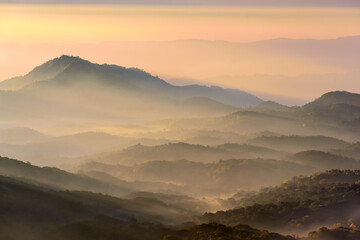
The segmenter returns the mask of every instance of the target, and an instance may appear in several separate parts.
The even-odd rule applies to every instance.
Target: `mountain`
[[[347,104],[341,103],[337,104],[325,105],[318,107],[285,107],[277,108],[280,106],[270,103],[271,107],[260,108],[254,107],[244,109],[219,117],[197,117],[175,118],[156,121],[152,121],[149,126],[160,129],[166,129],[167,131],[157,132],[162,138],[174,139],[180,135],[183,140],[188,134],[189,142],[207,144],[214,144],[218,143],[212,133],[230,133],[227,138],[217,134],[223,142],[246,143],[250,145],[257,145],[280,150],[296,152],[307,150],[328,150],[331,148],[341,148],[350,143],[359,141],[360,119],[360,107],[355,105],[357,100],[354,98],[354,104]],[[269,136],[268,143],[261,143],[262,140],[251,140],[252,136],[262,132],[270,132],[277,133],[273,136]],[[206,135],[191,136],[188,132],[195,133],[205,133]],[[347,93],[341,93],[345,95],[357,96],[357,94]],[[284,144],[293,149],[289,150],[285,148]],[[279,145],[275,144],[272,140],[276,141]],[[235,137],[230,135],[239,135],[235,138]]]
[[[247,225],[227,226],[213,222],[211,223],[203,224],[194,226],[179,230],[168,235],[163,238],[163,240],[183,240],[187,239],[208,240],[208,239],[217,240],[225,239],[240,240],[244,239],[249,240],[296,240],[291,236],[286,236],[264,230],[255,229]]]
[[[333,126],[335,125],[345,127],[354,131],[359,131],[360,115],[360,94],[353,93],[347,92],[341,91],[343,92],[337,91],[339,92],[330,92],[323,95],[319,98],[307,104],[302,108],[304,113],[306,113],[309,121],[315,122],[321,121],[325,123],[331,124]]]
[[[12,159],[0,157],[0,176],[4,176],[17,179],[31,184],[38,187],[56,189],[56,190],[85,191],[110,195],[127,199],[156,199],[167,204],[176,211],[183,211],[183,213],[193,212],[200,213],[200,210],[212,210],[212,206],[204,201],[198,200],[185,195],[173,194],[177,191],[181,192],[182,188],[177,185],[161,182],[157,182],[125,181],[106,173],[100,171],[102,167],[98,167],[96,171],[79,171],[77,174],[64,171],[58,168],[46,167],[40,167]]]
[[[193,97],[195,98],[191,98],[184,100],[183,104],[190,106],[196,106],[200,109],[204,109],[206,110],[210,108],[215,110],[222,111],[226,110],[230,111],[234,111],[238,110],[238,108],[230,106],[231,105],[226,105],[220,102],[212,100],[212,99],[204,97]]]
[[[28,143],[42,141],[48,138],[50,136],[47,136],[33,129],[24,127],[14,127],[16,128],[11,128],[0,130],[0,143],[23,144]]]
[[[262,111],[271,110],[285,110],[289,109],[289,107],[278,103],[273,101],[264,101],[255,107],[254,110],[264,110]]]
[[[164,201],[163,194],[165,194],[172,197],[176,193],[184,192],[182,186],[174,184],[164,182],[144,181],[126,181],[119,178],[124,176],[113,177],[117,174],[115,174],[110,170],[107,169],[113,167],[110,165],[102,164],[93,162],[88,164],[81,170],[77,172],[78,174],[92,178],[111,185],[117,185],[126,188],[131,189],[135,191],[123,197],[132,198],[136,196],[156,198],[166,203],[170,203],[168,201]],[[183,195],[179,195],[175,195],[186,202],[190,197]],[[194,201],[198,206],[207,204],[201,203],[191,198],[192,201]],[[148,194],[138,194],[140,193],[150,193]],[[201,210],[200,209],[190,208],[196,210]],[[177,207],[181,204],[176,204]],[[206,209],[210,209],[207,206]],[[171,202],[172,204],[175,202]]]
[[[265,188],[246,197],[240,200],[241,207],[225,211],[219,211],[215,213],[206,213],[201,220],[205,222],[213,221],[227,225],[248,224],[260,228],[265,228],[274,231],[287,229],[286,231],[301,233],[308,231],[315,227],[336,225],[341,226],[349,226],[353,222],[357,224],[360,220],[360,214],[353,209],[359,204],[360,189],[359,178],[359,170],[347,171],[334,170],[327,172],[318,172],[308,177],[300,176],[288,180],[275,187]],[[343,238],[333,238],[337,240]]]
[[[89,84],[94,81],[100,84],[105,84],[112,87],[118,87],[136,91],[151,93],[180,100],[185,100],[189,98],[208,98],[221,103],[237,107],[253,106],[259,104],[262,100],[252,95],[242,91],[233,89],[226,89],[214,86],[210,87],[197,85],[181,86],[174,86],[157,77],[151,75],[142,70],[135,68],[127,68],[114,65],[105,64],[101,65],[91,63],[78,57],[73,57],[64,55],[60,57],[49,61],[37,67],[33,71],[22,77],[18,77],[4,81],[0,83],[0,89],[5,90],[18,90],[27,87],[33,87],[45,84],[55,84],[55,82],[70,85],[86,78],[84,84]]]
[[[338,149],[332,149],[330,152],[334,154],[343,156],[356,159],[360,159],[360,142],[358,142],[344,148]]]
[[[313,231],[308,234],[308,238],[304,238],[307,240],[317,239],[318,240],[356,240],[360,238],[360,231],[356,229],[357,228],[353,226],[351,227],[339,227],[332,229],[330,229],[326,227],[321,227],[316,230],[318,231]]]
[[[214,222],[196,225],[188,222],[185,226],[171,226],[168,224],[189,220],[216,219],[220,221],[225,221],[220,217],[233,214],[225,220],[229,221],[240,220],[241,209],[213,214],[205,214],[202,218],[197,217],[185,216],[183,211],[179,213],[173,208],[156,199],[139,197],[143,195],[135,194],[133,199],[121,199],[105,195],[86,192],[61,191],[43,186],[33,185],[20,179],[0,176],[0,209],[1,213],[0,224],[0,238],[17,240],[24,239],[34,240],[51,239],[58,240],[62,239],[79,240],[111,239],[148,240],[162,239],[167,240],[204,239],[232,239],[295,240],[295,237],[286,236],[264,230],[258,230],[247,225],[239,224],[232,226],[227,226]],[[286,183],[291,191],[299,192],[291,186],[295,183],[305,182],[304,187],[310,190],[314,187],[322,191],[317,193],[327,196],[332,199],[343,193],[349,193],[340,197],[344,202],[337,206],[342,210],[347,210],[347,206],[359,191],[357,184],[341,185],[334,185],[330,179],[331,184],[324,189],[319,188],[317,182],[324,177],[318,174],[311,178],[296,178]],[[287,220],[278,218],[283,215],[265,215],[277,208],[273,205],[256,205],[251,208],[247,208],[248,213],[253,214],[251,220],[242,219],[248,222],[261,218],[262,224],[272,220],[271,226],[277,226]],[[331,239],[337,239],[352,240],[359,234],[355,229],[338,228],[333,230],[322,228],[309,234],[309,239],[318,239],[324,235]],[[355,180],[353,172],[335,172],[326,175],[345,178],[342,182]],[[322,215],[315,220],[303,217],[304,226],[313,222],[323,223]],[[310,206],[316,215],[321,213],[321,207],[314,204]],[[299,209],[291,209],[296,212],[292,216],[302,217],[304,208]],[[331,215],[335,210],[330,210],[330,220],[339,220],[339,215]],[[333,206],[333,202],[326,202],[323,207],[326,211]],[[287,214],[290,209],[283,207],[288,205],[281,205],[281,210]],[[174,196],[162,196],[165,197],[174,199]],[[356,217],[351,221],[357,221]],[[327,190],[331,188],[331,193]],[[305,196],[297,194],[296,196]]]
[[[277,204],[283,202],[292,202],[321,199],[325,199],[331,196],[331,192],[326,192],[326,190],[334,186],[338,186],[356,183],[360,180],[360,170],[328,170],[330,171],[317,172],[309,176],[300,175],[287,180],[278,185],[262,189],[256,192],[250,193],[245,196],[237,198],[235,194],[234,198],[240,200],[239,205],[242,206],[250,206],[256,204],[266,204],[273,203]],[[302,192],[298,190],[302,188]]]
[[[290,136],[282,135],[280,136],[262,136],[249,140],[248,143],[251,144],[279,150],[292,152],[308,150],[327,150],[335,148],[341,148],[346,147],[351,144],[340,139],[324,136],[304,136],[292,135]]]
[[[79,56],[92,61],[98,61],[110,63],[118,63],[123,66],[135,66],[153,73],[161,73],[162,78],[168,81],[172,78],[189,78],[200,81],[204,84],[216,85],[220,83],[225,86],[232,86],[239,89],[246,89],[268,100],[274,100],[287,105],[302,105],[308,101],[328,91],[343,90],[360,93],[360,87],[356,83],[359,78],[360,46],[359,42],[360,36],[349,36],[333,39],[288,39],[284,38],[246,43],[219,41],[188,40],[157,42],[146,41],[130,42],[114,42],[87,44],[74,44],[60,45],[54,44],[24,45],[5,43],[0,44],[0,50],[7,61],[0,63],[0,69],[10,69],[0,73],[0,80],[25,73],[35,65],[39,65],[46,60],[65,53]]]
[[[176,215],[176,210],[157,200],[144,198],[128,199],[120,199],[106,195],[97,194],[88,192],[80,192],[60,191],[49,188],[36,186],[17,179],[0,176],[0,184],[1,188],[0,195],[1,199],[0,238],[18,240],[26,238],[31,240],[46,239],[133,239],[147,239],[151,240],[160,239],[172,230],[170,228],[166,228],[161,224],[162,222],[171,223]]]
[[[209,131],[230,132],[243,135],[247,135],[262,132],[273,132],[282,135],[314,136],[319,135],[348,140],[349,141],[359,141],[359,135],[357,133],[360,129],[360,107],[354,105],[344,104],[336,104],[334,105],[314,108],[296,107],[277,109],[269,109],[264,110],[256,108],[252,108],[242,109],[236,112],[220,117],[175,119],[153,122],[153,125],[164,128],[169,128],[174,131],[177,129],[188,129],[190,125],[192,129],[196,130]]]
[[[99,132],[85,132],[83,133],[74,134],[57,137],[48,137],[44,138],[32,137],[25,142],[19,142],[15,143],[8,138],[3,140],[7,142],[0,143],[0,153],[2,156],[6,156],[22,160],[31,162],[38,165],[65,166],[73,161],[68,158],[73,158],[105,151],[110,151],[118,148],[129,141],[133,141],[131,139]]]
[[[46,185],[56,189],[73,190],[92,191],[98,193],[110,194],[118,196],[122,196],[127,194],[132,191],[128,185],[114,184],[110,184],[84,175],[80,175],[71,173],[58,169],[59,168],[43,167],[43,168],[31,165],[30,163],[26,163],[12,159],[0,157],[0,175],[20,178],[26,181],[36,183],[42,185]]]
[[[349,105],[360,106],[360,94],[352,93],[344,91],[338,91],[334,92],[329,92],[323,95],[319,98],[309,103],[304,106],[306,108],[311,108],[328,106],[338,104],[345,104]]]
[[[318,151],[310,150],[311,151],[300,152],[286,158],[287,159],[293,161],[297,163],[306,165],[311,166],[321,171],[332,169],[360,169],[360,161],[358,160],[347,157],[337,155],[327,152]]]
[[[17,179],[0,176],[0,209],[1,213],[0,224],[0,238],[16,240],[24,239],[35,240],[51,239],[58,240],[66,239],[73,240],[124,239],[132,240],[185,239],[201,239],[208,239],[210,235],[214,239],[221,239],[225,236],[232,239],[242,239],[245,235],[248,240],[262,239],[285,240],[294,240],[294,238],[255,229],[248,226],[239,225],[233,228],[217,224],[205,224],[197,226],[193,224],[187,227],[171,226],[171,222],[180,224],[176,218],[176,210],[159,201],[154,199],[138,197],[134,199],[121,199],[99,194],[83,192],[57,191],[53,189],[35,186]],[[186,217],[181,214],[181,220],[186,222]],[[200,232],[203,238],[198,238]]]
[[[258,159],[232,159],[209,163],[194,162],[187,160],[177,160],[149,161],[131,166],[127,166],[94,162],[88,162],[78,166],[78,169],[84,171],[103,171],[116,177],[130,181],[155,182],[171,183],[178,186],[176,190],[188,195],[203,196],[219,196],[222,194],[231,194],[239,189],[248,190],[252,190],[278,183],[292,176],[302,174],[308,174],[316,170],[314,168],[300,164],[284,161],[256,158]]]
[[[124,165],[132,165],[153,160],[180,160],[184,159],[192,161],[206,163],[215,162],[222,159],[239,158],[256,158],[261,157],[276,158],[284,156],[284,153],[263,147],[237,144],[224,144],[216,146],[207,146],[184,143],[180,142],[178,143],[171,143],[153,146],[135,145],[122,150],[99,154],[93,156],[83,157],[84,161],[96,161],[106,163],[113,163]]]

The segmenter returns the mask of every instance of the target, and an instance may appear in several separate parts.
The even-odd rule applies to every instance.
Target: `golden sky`
[[[121,6],[117,5],[111,6],[65,5],[0,5],[0,42],[13,42],[26,44],[41,43],[82,43],[112,41],[161,41],[187,39],[222,40],[240,42],[245,42],[283,37],[290,38],[306,38],[325,39],[360,34],[360,9],[356,8],[293,8],[235,7],[207,6],[203,7],[135,6]]]
[[[353,46],[357,47],[356,39],[340,41],[340,45],[332,46],[330,41],[326,43],[327,48],[322,48],[322,44],[311,43],[313,49],[309,49],[305,41],[300,49],[292,49],[292,41],[279,46],[268,45],[234,44],[280,38],[301,39],[333,39],[348,36],[360,35],[360,8],[292,7],[190,6],[135,6],[113,5],[0,5],[0,80],[25,74],[36,66],[46,61],[64,54],[79,56],[94,62],[116,64],[128,67],[139,67],[155,75],[166,78],[188,78],[220,85],[270,94],[289,96],[308,100],[330,90],[360,91],[360,84],[356,81],[357,75],[348,78],[346,84],[335,79],[344,79],[342,75],[329,81],[324,80],[317,82],[318,77],[314,76],[314,81],[308,77],[305,85],[302,77],[295,78],[303,75],[346,74],[360,67],[356,65],[359,59],[358,48],[353,50]],[[224,42],[179,41],[185,39],[220,40]],[[269,76],[290,76],[288,81],[274,77]],[[298,91],[299,86],[313,91]]]

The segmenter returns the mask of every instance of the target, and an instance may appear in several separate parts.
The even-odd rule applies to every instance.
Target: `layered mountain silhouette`
[[[85,116],[124,117],[125,112],[127,117],[132,117],[160,115],[166,116],[183,114],[192,115],[215,114],[231,112],[240,107],[256,106],[263,101],[257,97],[243,91],[232,89],[226,89],[214,86],[209,87],[197,85],[181,86],[174,86],[157,77],[137,68],[127,68],[114,65],[104,65],[95,64],[77,57],[64,55],[60,57],[47,62],[37,67],[25,76],[13,78],[0,83],[0,98],[3,102],[12,103],[2,107],[2,113],[13,116],[17,114],[52,115],[64,114],[76,116],[80,115]]]
[[[352,93],[344,91],[336,91],[334,92],[329,92],[323,95],[319,98],[305,105],[306,108],[323,107],[324,107],[337,104],[343,104],[356,106],[360,106],[360,94]]]
[[[360,109],[357,104],[360,94],[345,92],[330,92],[325,94],[321,97],[301,107],[287,107],[272,103],[264,102],[257,107],[253,108],[239,109],[239,111],[228,114],[222,117],[197,119],[179,119],[159,122],[162,126],[166,125],[179,129],[184,129],[189,125],[196,130],[196,128],[209,131],[230,132],[240,134],[252,134],[258,132],[270,132],[277,133],[281,135],[318,136],[320,135],[329,137],[333,137],[350,141],[358,141],[360,125]]]
[[[293,231],[306,230],[317,226],[332,225],[335,221],[339,225],[346,226],[350,225],[347,220],[358,222],[359,215],[353,208],[359,204],[359,193],[360,189],[359,180],[359,170],[349,171],[351,170],[330,170],[332,171],[319,172],[307,177],[302,176],[294,177],[277,186],[262,189],[241,199],[239,205],[244,206],[227,211],[220,211],[214,214],[208,213],[204,215],[204,222],[219,222],[224,224],[233,225],[239,224],[242,222],[251,223],[252,226],[256,226],[274,230],[277,229],[290,229]],[[339,230],[338,235],[329,236],[323,235],[325,238],[309,238],[312,239],[335,240],[356,239],[349,236],[343,235]]]

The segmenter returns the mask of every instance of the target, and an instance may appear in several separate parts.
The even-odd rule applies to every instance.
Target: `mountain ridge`
[[[347,92],[348,91],[331,91],[333,92],[328,92],[324,94],[320,97],[309,103],[303,106],[306,108],[322,107],[337,104],[345,104],[349,105],[360,106],[360,94]]]
[[[254,106],[259,104],[263,101],[256,96],[240,90],[223,88],[216,86],[210,86],[210,87],[198,85],[176,86],[169,83],[138,68],[127,68],[112,64],[96,64],[78,57],[63,55],[47,62],[35,68],[27,74],[21,77],[17,77],[0,82],[0,90],[18,90],[41,83],[48,83],[54,79],[65,78],[75,78],[79,81],[81,75],[91,73],[95,74],[91,78],[99,80],[108,78],[114,84],[120,84],[122,87],[129,83],[133,87],[139,88],[155,94],[161,95],[179,100],[185,100],[189,98],[202,97],[206,97],[212,100],[234,107],[241,107]],[[67,81],[72,80],[74,79],[67,79]],[[84,80],[89,81],[90,78]]]

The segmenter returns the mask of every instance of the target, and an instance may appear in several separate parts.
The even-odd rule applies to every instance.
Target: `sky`
[[[207,5],[227,5],[250,6],[294,6],[327,7],[360,7],[360,2],[357,0],[0,0],[0,3],[15,4],[123,4],[132,5],[136,4],[141,5]]]
[[[211,61],[205,59],[216,56],[203,53],[203,59],[193,55],[199,47],[199,43],[192,42],[187,53],[180,52],[174,47],[169,51],[169,42],[190,39],[198,39],[208,41],[219,41],[233,43],[245,43],[282,38],[299,39],[314,39],[321,40],[360,35],[360,0],[242,0],[208,1],[199,0],[195,1],[179,0],[168,1],[156,0],[138,0],[132,1],[118,0],[106,1],[90,0],[62,1],[40,0],[0,0],[0,70],[0,80],[25,74],[34,67],[62,52],[71,55],[79,55],[90,60],[101,63],[105,62],[142,68],[156,75],[171,78],[190,78],[199,81],[206,79],[222,79],[218,76],[235,76],[263,74],[267,75],[296,76],[314,74],[346,73],[350,69],[301,57],[293,57],[291,52],[286,56],[281,55],[282,49],[277,48],[277,56],[272,59],[268,52],[264,57],[262,51],[250,48],[238,52],[249,55],[249,61],[245,58],[238,59],[224,44],[219,49],[218,58]],[[233,77],[226,82],[226,86],[237,88],[245,86]],[[239,71],[234,70],[238,65],[228,66],[232,60],[243,66]],[[127,45],[140,42],[148,46],[140,48]],[[118,51],[109,51],[110,44],[115,44]],[[260,81],[256,90],[266,92]],[[189,61],[194,58],[203,62],[201,67],[197,66],[196,61]],[[155,55],[160,59],[158,65],[149,54]],[[203,42],[200,48],[205,49],[210,44]],[[178,54],[182,59],[176,59],[173,54]],[[163,43],[165,47],[159,47],[157,43]],[[305,93],[298,97],[307,98]],[[224,85],[223,81],[219,80],[219,85]],[[179,63],[185,68],[178,68]],[[97,47],[89,46],[94,43]],[[152,52],[156,47],[157,53]],[[256,62],[257,58],[264,59]],[[166,61],[167,57],[173,61]],[[211,83],[216,84],[215,80]]]
[[[306,38],[325,39],[360,34],[359,22],[360,18],[360,8],[279,8],[257,7],[200,6],[190,7],[158,6],[110,6],[78,5],[72,6],[64,5],[0,5],[0,30],[1,42],[13,42],[26,44],[43,43],[82,43],[112,41],[164,41],[186,39],[219,40],[242,42],[256,41],[275,38]]]

